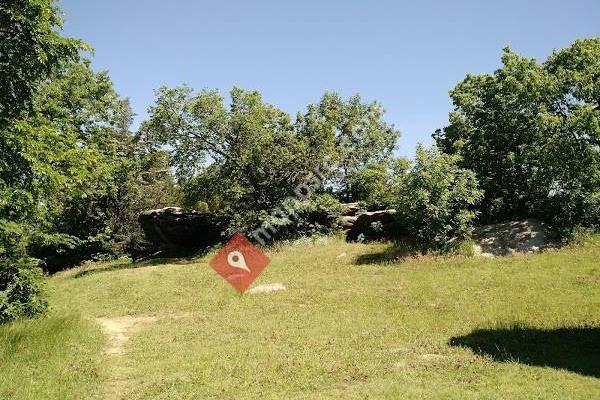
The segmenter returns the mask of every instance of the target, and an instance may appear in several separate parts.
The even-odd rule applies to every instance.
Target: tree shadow
[[[171,264],[184,264],[193,261],[197,257],[185,257],[183,258],[158,258],[134,262],[119,262],[111,263],[98,267],[95,266],[90,268],[77,271],[72,277],[76,279],[95,274],[121,270],[135,269],[144,267]]]
[[[532,366],[549,367],[568,370],[582,375],[600,378],[600,327],[568,327],[548,330],[518,326],[508,328],[476,330],[465,336],[451,338],[449,342],[450,346],[468,347],[476,354],[489,356],[497,362],[517,362]]]
[[[399,241],[390,244],[389,246],[382,251],[360,255],[355,258],[354,263],[356,265],[383,265],[400,261],[404,258],[422,254],[413,243],[403,241]]]

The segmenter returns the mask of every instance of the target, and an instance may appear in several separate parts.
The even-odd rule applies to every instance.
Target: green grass
[[[22,321],[0,327],[0,399],[83,399],[95,389],[102,386],[103,377],[100,370],[103,362],[100,356],[105,339],[96,324],[73,315],[58,315],[54,314],[46,318],[27,321]]]
[[[335,238],[325,242],[284,246],[270,253],[271,263],[255,284],[280,282],[289,287],[287,291],[241,297],[207,266],[209,258],[132,264],[117,262],[87,266],[56,275],[50,279],[52,310],[49,317],[0,327],[0,399],[84,399],[93,398],[154,399],[280,399],[284,398],[345,399],[383,398],[490,399],[585,399],[600,398],[600,241],[541,254],[498,259],[455,257],[421,257],[395,261],[394,251],[386,244],[348,244]],[[94,318],[126,315],[157,316],[157,320],[132,335],[121,356],[103,354],[108,342]]]

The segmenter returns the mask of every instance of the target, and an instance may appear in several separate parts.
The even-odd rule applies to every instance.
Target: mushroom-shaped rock
[[[139,221],[147,239],[156,245],[160,250],[167,251],[181,251],[202,249],[221,242],[222,225],[216,216],[211,213],[185,209],[177,207],[168,207],[164,208],[144,211],[139,214]]]
[[[396,210],[392,209],[383,210],[363,213],[359,215],[351,226],[346,235],[346,241],[369,240],[374,240],[388,238],[395,223],[396,217],[395,219]]]

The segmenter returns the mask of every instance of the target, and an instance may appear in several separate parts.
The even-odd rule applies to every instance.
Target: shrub
[[[474,247],[475,243],[471,240],[463,240],[456,242],[456,244],[451,250],[454,254],[466,257],[474,257],[475,255],[475,249]]]
[[[317,234],[329,234],[339,229],[339,223],[343,206],[336,199],[329,195],[324,194],[322,195],[317,195],[308,200],[288,199],[283,201],[279,209],[287,210],[288,217],[281,219],[279,225],[281,232],[280,234],[282,238],[289,239]]]
[[[24,317],[31,317],[44,311],[47,307],[47,302],[43,299],[42,294],[43,282],[44,278],[42,270],[38,267],[33,259],[22,258],[18,260],[0,259],[0,323],[3,323]]]
[[[390,203],[391,197],[393,196],[388,186],[389,171],[387,163],[382,162],[369,165],[353,174],[348,177],[348,187],[352,194],[352,200],[358,201],[368,209],[379,209],[386,208]]]
[[[400,190],[400,200],[398,206],[398,210],[401,222],[411,237],[415,237],[422,243],[423,247],[439,250],[448,250],[453,247],[453,243],[469,238],[472,233],[473,222],[477,215],[474,209],[483,196],[474,173],[458,166],[459,157],[440,153],[436,146],[429,149],[418,146],[415,163],[408,175],[405,183]]]
[[[353,200],[358,202],[368,210],[372,211],[385,209],[393,206],[399,189],[405,176],[406,172],[410,165],[409,161],[404,158],[396,158],[396,159],[379,162],[368,165],[348,177],[348,186],[351,190]]]
[[[566,234],[563,234],[561,237],[564,243],[572,245],[582,245],[593,242],[595,239],[595,233],[600,231],[598,227],[589,228],[587,227],[576,226]]]
[[[11,221],[0,219],[0,324],[22,317],[31,317],[43,311],[47,306],[46,302],[42,297],[43,273],[34,260],[26,256],[27,229],[24,225]]]
[[[28,246],[27,253],[36,258],[44,260],[45,268],[48,273],[54,273],[67,268],[80,264],[81,262],[94,259],[98,257],[115,257],[121,254],[121,248],[115,242],[115,238],[108,234],[103,233],[88,237],[82,238],[61,233],[49,234],[36,232],[31,239],[31,244]]]
[[[255,229],[262,227],[264,234],[260,235],[264,241],[275,240],[290,240],[317,234],[323,235],[332,233],[338,230],[342,209],[341,205],[338,200],[327,194],[320,194],[305,200],[301,200],[293,198],[289,198],[282,201],[279,206],[274,209],[269,213],[265,211],[255,212],[247,212],[243,214],[236,214],[230,224],[226,234],[231,234],[235,231],[239,231],[251,237]]]

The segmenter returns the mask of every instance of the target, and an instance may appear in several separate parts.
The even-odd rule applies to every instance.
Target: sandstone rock
[[[344,229],[350,229],[355,223],[358,218],[357,216],[342,216],[340,220],[340,224],[343,230]]]
[[[543,222],[533,219],[526,219],[528,220],[514,221],[502,223],[482,226],[476,229],[473,236],[475,254],[480,256],[489,257],[509,255],[517,253],[532,253],[553,246],[552,242],[549,238],[549,227]]]
[[[345,216],[355,216],[360,210],[359,203],[345,203],[343,204],[342,205],[342,215]]]
[[[165,208],[145,211],[139,214],[139,221],[147,239],[157,246],[159,250],[171,252],[177,252],[202,249],[221,242],[222,225],[213,214],[206,212],[202,212],[174,207],[167,207]]]
[[[395,222],[395,218],[396,210],[392,209],[384,210],[370,212],[359,214],[354,223],[348,231],[346,237],[346,241],[369,240],[374,240],[386,238],[390,236],[389,234]]]
[[[272,284],[265,284],[254,287],[247,291],[250,294],[269,293],[277,291],[287,290],[287,287],[281,283],[274,283]]]

